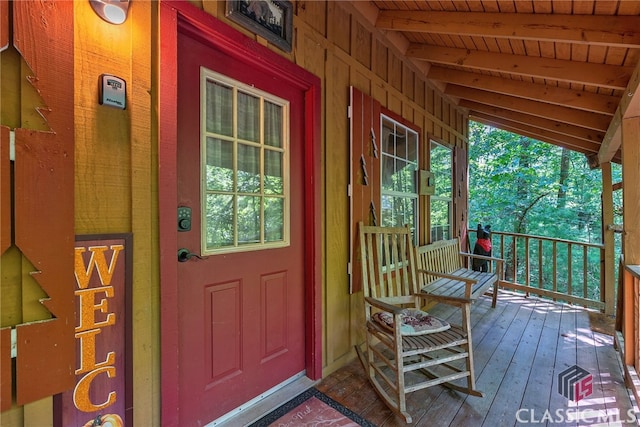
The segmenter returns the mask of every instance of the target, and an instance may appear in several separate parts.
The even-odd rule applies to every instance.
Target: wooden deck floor
[[[505,426],[533,424],[538,425],[637,425],[634,407],[624,385],[617,353],[613,347],[613,337],[593,330],[588,313],[582,309],[501,292],[495,310],[490,307],[490,298],[483,297],[472,306],[473,338],[477,387],[486,394],[484,398],[472,397],[438,386],[412,393],[408,397],[408,405],[416,426]],[[359,361],[356,360],[322,380],[316,387],[377,426],[405,426],[404,421],[391,413],[377,396],[368,382]],[[593,375],[593,394],[577,402],[570,401],[558,392],[557,378],[559,373],[576,364]],[[433,314],[457,322],[457,315],[445,306],[440,305],[431,310]]]

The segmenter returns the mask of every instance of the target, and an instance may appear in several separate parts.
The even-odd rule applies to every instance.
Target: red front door
[[[178,37],[178,105],[177,180],[179,218],[185,219],[190,207],[191,219],[180,223],[185,230],[177,232],[178,249],[184,249],[199,256],[187,255],[178,263],[179,407],[180,426],[203,425],[229,412],[305,369],[304,278],[304,220],[303,131],[304,93],[284,83],[275,75],[257,73],[250,67],[181,32]]]

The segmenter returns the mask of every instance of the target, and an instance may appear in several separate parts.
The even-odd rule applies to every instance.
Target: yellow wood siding
[[[348,227],[349,215],[347,194],[349,154],[349,133],[347,117],[348,88],[351,84],[381,102],[383,106],[420,127],[424,138],[430,133],[452,146],[458,145],[467,148],[466,116],[443,98],[439,90],[419,77],[415,65],[402,62],[395,48],[382,43],[380,35],[349,6],[335,2],[298,2],[296,6],[294,52],[296,62],[321,78],[324,91],[324,136],[324,233],[325,237],[323,291],[324,300],[323,347],[324,375],[332,372],[354,356],[353,346],[364,339],[359,327],[363,324],[362,293],[349,295],[347,268],[349,241]],[[314,63],[325,57],[324,67],[307,67],[309,57],[314,57]],[[324,22],[328,23],[326,32],[321,32]]]

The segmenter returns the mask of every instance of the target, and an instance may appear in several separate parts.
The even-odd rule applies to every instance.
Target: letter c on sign
[[[75,405],[78,410],[86,412],[93,412],[107,407],[116,402],[116,393],[113,391],[109,392],[107,399],[104,403],[95,405],[90,401],[89,394],[91,383],[96,376],[102,373],[106,373],[109,378],[115,377],[116,370],[114,366],[109,366],[105,367],[99,368],[88,373],[79,381],[74,389],[73,400]]]

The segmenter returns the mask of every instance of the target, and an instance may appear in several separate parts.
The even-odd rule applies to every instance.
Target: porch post
[[[630,265],[640,265],[640,188],[637,184],[640,180],[640,117],[631,117],[622,119],[622,162],[623,184],[623,207],[624,229],[623,240],[622,244],[624,256],[625,264]]]
[[[612,170],[610,162],[601,163],[602,177],[602,220],[604,251],[604,259],[602,276],[604,289],[603,295],[605,304],[605,315],[613,315],[615,308],[615,242],[615,235],[613,230],[609,226],[614,224],[613,201]]]
[[[640,121],[640,117],[631,117],[622,119],[622,161],[623,183],[623,230],[622,249],[625,265],[640,265],[640,188],[637,184],[640,180]],[[629,273],[625,272],[624,277],[624,312],[623,323],[624,351],[624,362],[627,368],[632,365],[637,371],[638,348],[637,321],[634,317],[637,309],[637,301],[633,287],[634,281]],[[631,379],[628,371],[625,379],[630,385]],[[634,395],[639,391],[634,388]]]

